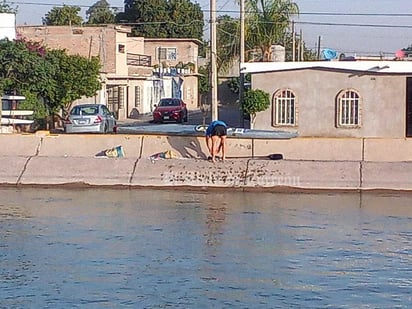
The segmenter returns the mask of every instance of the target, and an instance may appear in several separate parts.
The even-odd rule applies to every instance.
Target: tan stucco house
[[[277,129],[297,131],[300,137],[314,137],[399,138],[412,137],[412,62],[408,61],[321,61],[317,62],[284,62],[262,63],[245,63],[241,65],[242,73],[251,73],[252,88],[264,90],[270,94],[271,105],[268,110],[258,113],[256,119],[254,127],[260,129]]]
[[[194,109],[198,107],[197,53],[201,42],[194,39],[146,39],[142,37],[130,37],[131,27],[117,25],[97,26],[17,26],[17,37],[44,43],[47,47],[66,49],[69,54],[78,54],[85,57],[100,56],[102,67],[101,71],[102,89],[95,97],[78,100],[74,104],[86,102],[104,103],[114,112],[119,120],[136,117],[138,115],[152,112],[159,99],[165,97],[181,97],[187,104],[189,109]],[[187,66],[188,61],[194,65]],[[170,59],[173,55],[174,59]]]
[[[155,72],[163,79],[165,96],[181,97],[185,102],[189,109],[195,109],[199,107],[198,96],[198,53],[199,47],[202,43],[198,40],[194,39],[176,38],[163,39],[151,38],[144,38],[144,54],[150,56],[152,60],[152,64],[155,68]]]

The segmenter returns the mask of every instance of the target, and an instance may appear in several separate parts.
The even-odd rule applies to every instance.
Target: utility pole
[[[295,30],[295,24],[293,20],[292,22],[292,62],[294,62],[296,57],[295,52],[295,35],[296,37]]]
[[[245,61],[245,54],[244,56],[245,49],[245,45],[244,20],[244,1],[246,0],[240,0],[240,51],[239,72],[239,104],[241,111],[241,121],[243,128],[244,126],[244,114],[242,109],[244,94],[244,81],[245,79],[244,74],[242,71],[242,65]]]
[[[304,48],[303,33],[301,28],[300,31],[300,57],[299,61],[304,61]]]
[[[216,31],[216,0],[210,0],[210,20],[211,28],[210,26],[211,46],[211,51],[210,58],[211,64],[210,66],[211,70],[210,74],[211,80],[211,117],[213,121],[218,119],[218,113],[217,90],[217,50],[216,46],[217,42]]]
[[[321,46],[320,48],[321,42],[321,36],[318,36],[318,41],[317,46],[318,44],[317,49],[317,60],[320,60],[320,52]]]

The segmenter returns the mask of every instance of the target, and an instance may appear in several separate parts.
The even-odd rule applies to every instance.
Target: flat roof
[[[303,61],[301,62],[261,62],[241,63],[241,73],[254,73],[273,72],[297,70],[312,69],[321,69],[341,71],[356,71],[368,73],[380,74],[384,73],[389,74],[393,73],[398,74],[412,74],[412,61]]]
[[[193,38],[144,38],[145,42],[177,42],[191,42],[195,43],[199,45],[203,45],[203,44],[200,40]]]

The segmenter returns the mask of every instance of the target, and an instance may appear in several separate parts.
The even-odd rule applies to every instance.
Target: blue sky
[[[319,36],[321,39],[320,49],[330,48],[349,55],[354,54],[362,55],[367,54],[377,55],[381,52],[389,55],[412,44],[412,0],[407,0],[295,0],[300,9],[301,15],[295,20],[297,29],[302,29],[303,38],[309,48],[316,50]],[[42,17],[54,6],[64,4],[81,6],[84,11],[98,0],[39,0],[23,1],[14,0],[20,9],[17,15],[17,23],[22,24],[26,23],[30,25],[41,24]],[[216,0],[217,15],[229,14],[235,16],[239,16],[236,0]],[[208,20],[210,0],[197,0],[201,7],[205,12],[205,18]],[[111,6],[123,8],[123,0],[108,0]],[[333,13],[338,15],[330,15],[326,13]]]

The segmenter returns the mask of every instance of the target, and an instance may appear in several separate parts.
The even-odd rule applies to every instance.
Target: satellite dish
[[[325,60],[329,60],[337,58],[337,52],[335,50],[329,49],[323,49],[322,52],[323,57]]]

